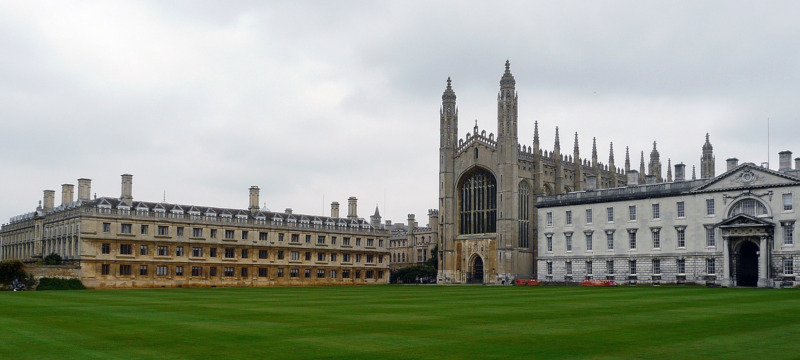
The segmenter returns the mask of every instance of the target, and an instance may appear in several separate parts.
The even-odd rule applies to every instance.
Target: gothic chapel
[[[458,112],[455,93],[448,78],[440,112],[440,146],[439,197],[440,219],[439,225],[440,251],[439,283],[478,283],[501,284],[520,278],[535,278],[536,230],[535,195],[554,195],[574,191],[625,186],[630,168],[629,154],[626,149],[625,169],[619,169],[614,164],[613,147],[611,143],[608,164],[598,162],[596,145],[593,141],[592,159],[580,159],[576,132],[573,152],[570,156],[561,151],[558,131],[556,127],[554,148],[551,152],[540,150],[537,122],[534,131],[532,145],[521,145],[518,140],[518,102],[514,78],[510,71],[510,65],[507,60],[497,99],[497,137],[475,127],[461,139],[458,134]],[[655,148],[655,159],[651,153],[651,161],[659,162]]]

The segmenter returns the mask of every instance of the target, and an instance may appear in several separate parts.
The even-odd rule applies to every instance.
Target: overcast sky
[[[596,136],[600,161],[607,162],[611,141],[617,166],[623,165],[626,146],[630,148],[633,168],[638,168],[641,150],[648,161],[653,142],[657,140],[666,177],[667,159],[698,168],[705,134],[710,133],[719,175],[728,157],[759,164],[767,160],[777,169],[777,152],[789,149],[800,157],[797,136],[800,124],[800,3],[793,1],[630,1],[536,2],[436,1],[281,1],[0,1],[0,222],[35,209],[45,189],[56,190],[56,206],[61,202],[61,185],[89,177],[96,196],[120,197],[120,174],[133,173],[133,199],[246,209],[250,185],[261,187],[261,203],[276,212],[291,207],[296,213],[328,215],[332,200],[345,205],[350,195],[359,198],[359,217],[369,217],[378,206],[385,220],[402,221],[412,212],[424,226],[428,209],[437,207],[439,107],[448,76],[458,97],[461,138],[477,121],[480,128],[496,134],[496,98],[506,59],[510,60],[519,98],[519,142],[531,145],[535,120],[539,122],[542,149],[552,150],[555,128],[559,127],[563,152],[571,153],[575,131],[579,134],[581,157],[591,157],[592,138]]]

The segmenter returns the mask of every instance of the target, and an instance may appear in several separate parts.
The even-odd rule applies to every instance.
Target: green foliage
[[[438,244],[436,244],[434,248],[431,250],[431,254],[430,258],[426,261],[426,265],[429,266],[433,267],[434,269],[438,269]]]
[[[44,258],[44,261],[45,265],[60,265],[62,262],[62,258],[59,254],[55,253],[51,253]]]
[[[390,281],[393,283],[417,283],[420,278],[425,279],[429,281],[435,279],[437,271],[436,268],[426,265],[415,265],[398,269],[398,270],[391,274]]]
[[[13,260],[11,261],[6,261],[0,262],[0,283],[5,284],[10,284],[15,278],[21,281],[26,278],[26,274],[24,270],[24,265],[21,261],[17,260]]]
[[[49,278],[45,277],[40,279],[38,285],[36,289],[39,290],[85,290],[86,288],[79,279],[71,279],[53,278]]]

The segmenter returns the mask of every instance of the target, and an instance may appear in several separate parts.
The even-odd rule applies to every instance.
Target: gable
[[[772,187],[794,185],[800,185],[800,179],[792,176],[768,169],[762,168],[750,163],[745,163],[711,180],[693,191],[710,191],[740,189]]]

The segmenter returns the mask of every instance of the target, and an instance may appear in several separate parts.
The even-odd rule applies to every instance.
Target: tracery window
[[[492,233],[496,232],[497,208],[497,186],[493,175],[485,170],[478,170],[466,176],[459,186],[459,204],[460,226],[460,234],[466,234]]]
[[[759,216],[768,214],[767,208],[760,202],[754,199],[743,199],[736,203],[731,209],[728,216],[732,216],[740,214],[744,214],[752,216]]]
[[[519,206],[518,216],[519,222],[519,233],[518,246],[522,248],[528,248],[530,244],[529,238],[530,236],[530,188],[525,181],[519,183],[519,202],[518,200]]]

